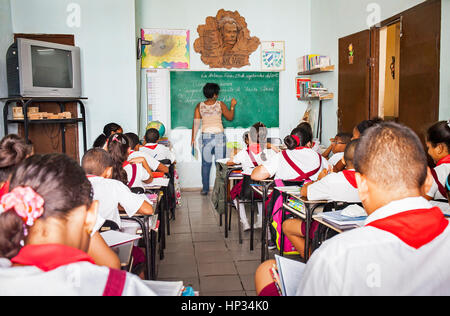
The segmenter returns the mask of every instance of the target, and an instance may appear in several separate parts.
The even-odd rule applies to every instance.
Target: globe
[[[166,129],[164,125],[164,124],[159,121],[153,121],[148,124],[146,130],[153,128],[154,129],[158,130],[159,133],[161,138],[165,135]]]

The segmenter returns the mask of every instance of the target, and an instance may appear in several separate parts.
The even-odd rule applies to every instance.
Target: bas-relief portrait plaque
[[[216,17],[208,17],[205,24],[198,27],[199,38],[194,42],[194,50],[201,55],[201,60],[212,68],[224,68],[228,69],[235,68],[240,68],[249,65],[249,56],[256,51],[260,44],[260,40],[256,37],[251,37],[245,19],[236,11],[234,12],[221,9],[218,13]]]

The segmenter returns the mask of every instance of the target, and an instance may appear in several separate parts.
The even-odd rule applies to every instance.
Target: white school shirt
[[[286,151],[292,161],[305,173],[311,172],[319,167],[319,155],[322,162],[319,171],[309,178],[313,181],[317,180],[318,176],[323,169],[327,169],[329,165],[326,159],[311,149],[306,148],[299,150],[288,150]],[[292,180],[297,178],[300,176],[288,163],[280,152],[275,155],[270,159],[262,164],[270,175],[270,177],[275,176],[275,179],[286,180]]]
[[[134,188],[142,188],[144,189],[146,184],[143,181],[149,180],[150,176],[150,175],[147,171],[142,164],[138,163],[137,165],[136,163],[136,176],[134,181],[131,187]],[[127,177],[128,183],[130,183],[133,177],[133,168],[131,164],[129,164],[124,167],[124,169],[127,173]]]
[[[448,266],[450,259],[450,224],[443,232],[432,241],[418,249],[413,248],[393,234],[374,227],[363,227],[340,234],[325,242],[313,255],[307,264],[297,292],[298,296],[341,296],[420,295],[450,295],[450,270]],[[379,209],[368,217],[366,224],[410,210],[427,209],[432,207],[428,201],[421,197],[414,197],[393,202]]]
[[[234,156],[232,160],[234,164],[239,164],[241,165],[243,170],[241,174],[247,175],[251,175],[252,172],[255,167],[249,154],[246,150],[242,150]],[[264,151],[256,155],[253,151],[252,154],[258,166],[264,163],[265,161],[261,158],[263,152],[266,156],[266,161],[272,158],[277,153],[270,149],[265,149]]]
[[[129,217],[134,216],[139,210],[145,201],[149,202],[145,195],[140,195],[132,193],[128,187],[121,182],[116,180],[99,177],[90,177],[88,178],[92,185],[94,194],[94,200],[99,201],[98,217],[94,228],[94,232],[98,231],[107,219],[116,223],[120,228],[122,225],[118,208],[119,203],[122,206]]]
[[[60,267],[54,270],[48,272],[44,272],[38,268],[33,266],[22,266],[12,267],[10,261],[4,260],[0,266],[0,296],[102,296],[109,276],[109,269],[86,262],[75,263]],[[126,280],[122,296],[156,296],[156,294],[140,280],[137,276],[127,273]]]
[[[167,147],[163,145],[157,144],[153,144],[149,143],[139,149],[141,150],[140,151],[147,153],[157,160],[159,161],[169,159],[173,164],[175,160],[175,156],[171,150]],[[156,145],[155,149],[148,148],[148,147],[152,147]]]
[[[308,200],[312,201],[316,201],[321,200],[343,202],[356,203],[360,203],[361,201],[359,196],[358,189],[352,186],[345,176],[343,171],[338,173],[332,173],[328,175],[322,179],[308,186],[307,191],[307,196]],[[347,170],[350,171],[355,171],[353,170]]]
[[[157,171],[158,168],[160,164],[160,162],[147,153],[142,151],[132,151],[129,156],[128,158],[128,162],[129,161],[135,158],[145,158],[151,170],[156,171]]]
[[[434,168],[440,183],[441,183],[444,189],[446,185],[446,181],[450,173],[450,163],[444,163]],[[440,192],[438,188],[438,186],[436,182],[433,177],[433,183],[431,188],[427,195],[435,200],[447,200],[447,196],[443,196]]]
[[[333,166],[334,166],[340,161],[341,161],[344,156],[344,152],[340,152],[340,153],[333,154],[331,158],[328,159],[328,163]]]

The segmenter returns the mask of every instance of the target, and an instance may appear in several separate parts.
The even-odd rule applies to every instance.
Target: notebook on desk
[[[170,179],[168,178],[156,178],[149,184],[145,185],[145,188],[148,189],[158,187],[166,187],[169,185]]]

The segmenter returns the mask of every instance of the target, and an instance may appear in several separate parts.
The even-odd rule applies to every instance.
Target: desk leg
[[[284,209],[284,206],[286,195],[284,192],[282,193],[283,205],[281,209],[282,215],[281,227],[280,232],[281,230],[280,239],[281,237],[280,244],[280,256],[284,256],[285,237],[285,235],[283,229],[283,225],[286,218],[286,213]]]
[[[252,188],[251,195],[251,223],[250,240],[250,251],[253,251],[254,249],[254,193]]]
[[[261,248],[261,263],[265,262],[266,260],[266,251],[267,237],[267,233],[268,223],[266,206],[267,194],[267,190],[265,184],[263,187],[263,223],[262,227]]]
[[[170,212],[169,205],[168,186],[164,188],[165,202],[165,219],[167,226],[167,235],[169,236],[171,235],[170,228],[170,221],[169,216]],[[166,248],[165,241],[164,239],[164,249]]]
[[[227,240],[228,236],[228,185],[229,179],[228,174],[225,180],[225,192],[224,203],[224,207],[225,221],[224,219],[225,225],[225,237]]]
[[[307,203],[306,208],[306,227],[305,246],[304,257],[305,263],[308,262],[309,258],[310,239],[310,235],[311,221],[312,213],[314,210],[315,209],[311,210],[310,204],[309,206]]]

